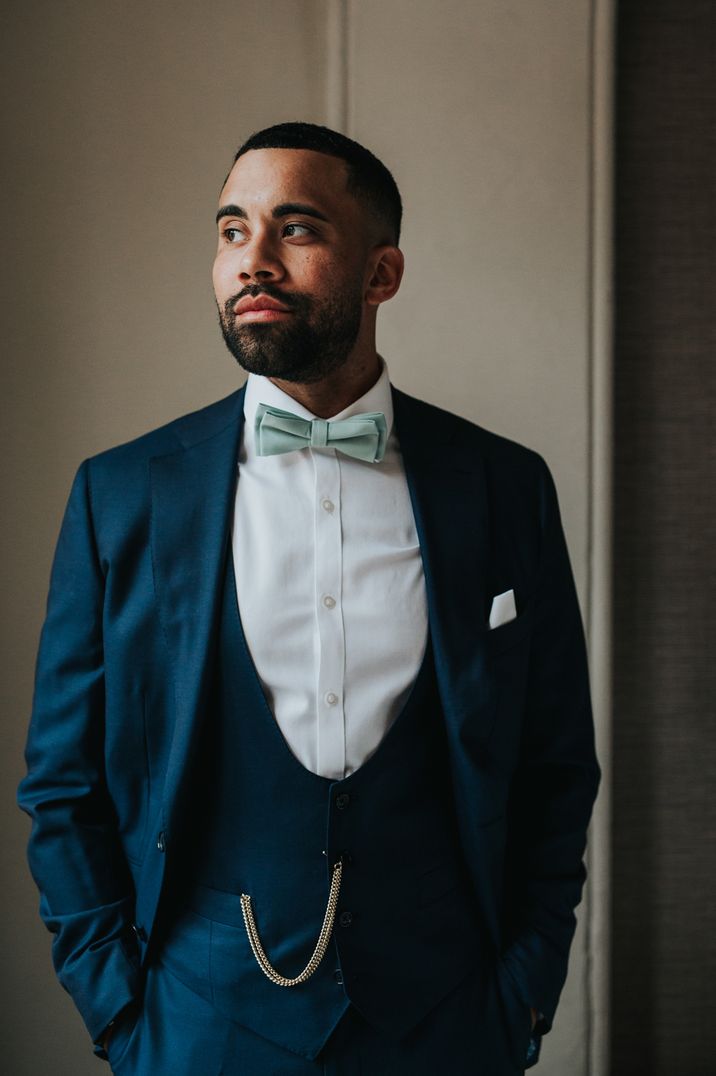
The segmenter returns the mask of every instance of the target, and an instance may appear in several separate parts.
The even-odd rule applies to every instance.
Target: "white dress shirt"
[[[355,771],[376,749],[403,706],[421,664],[427,641],[427,605],[420,549],[400,449],[393,426],[393,408],[387,369],[384,362],[380,378],[366,394],[332,418],[345,418],[360,412],[383,412],[388,433],[385,457],[379,464],[351,458],[329,447],[302,449],[264,458],[256,454],[254,424],[258,403],[265,403],[309,419],[316,417],[264,377],[248,375],[232,535],[238,605],[246,641],[269,706],[291,751],[307,770],[337,780]]]

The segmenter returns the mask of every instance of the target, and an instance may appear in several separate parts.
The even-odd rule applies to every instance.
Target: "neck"
[[[381,362],[377,352],[373,351],[371,355],[359,360],[347,363],[339,370],[318,382],[306,384],[295,382],[290,382],[275,378],[270,379],[276,386],[299,403],[317,417],[327,419],[343,410],[366,393],[377,381],[381,373]]]

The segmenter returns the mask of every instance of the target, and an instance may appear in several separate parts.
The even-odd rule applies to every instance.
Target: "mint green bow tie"
[[[304,419],[294,414],[262,403],[258,405],[255,422],[255,429],[257,452],[260,456],[279,454],[307,447],[331,447],[343,453],[368,462],[379,462],[384,457],[387,435],[386,417],[381,413],[365,413],[338,420]]]

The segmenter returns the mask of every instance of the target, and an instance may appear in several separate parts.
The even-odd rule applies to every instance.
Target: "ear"
[[[402,252],[398,247],[389,245],[382,245],[373,248],[370,254],[367,269],[367,282],[364,295],[365,301],[372,306],[377,306],[393,297],[398,290],[402,279],[404,267],[404,258]]]

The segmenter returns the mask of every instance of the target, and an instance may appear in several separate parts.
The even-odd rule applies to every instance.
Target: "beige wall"
[[[341,126],[386,159],[404,193],[407,272],[401,294],[381,313],[380,344],[396,384],[540,450],[554,471],[585,615],[589,618],[593,501],[593,377],[591,210],[591,4],[584,0],[270,0],[260,5],[158,0],[153,3],[23,0],[7,7],[5,110],[11,163],[4,226],[7,313],[4,400],[6,514],[3,649],[6,660],[2,804],[7,842],[2,928],[12,990],[5,990],[2,1039],[5,1071],[73,1076],[98,1072],[78,1016],[51,974],[49,938],[37,917],[37,896],[23,863],[28,821],[13,806],[30,703],[34,658],[54,542],[72,474],[82,458],[226,394],[239,384],[239,371],[220,341],[209,280],[213,245],[212,208],[234,148],[253,128],[298,117]],[[555,1030],[545,1042],[543,1068],[554,1076],[585,1074],[589,1035],[587,903],[583,904],[568,985]]]

